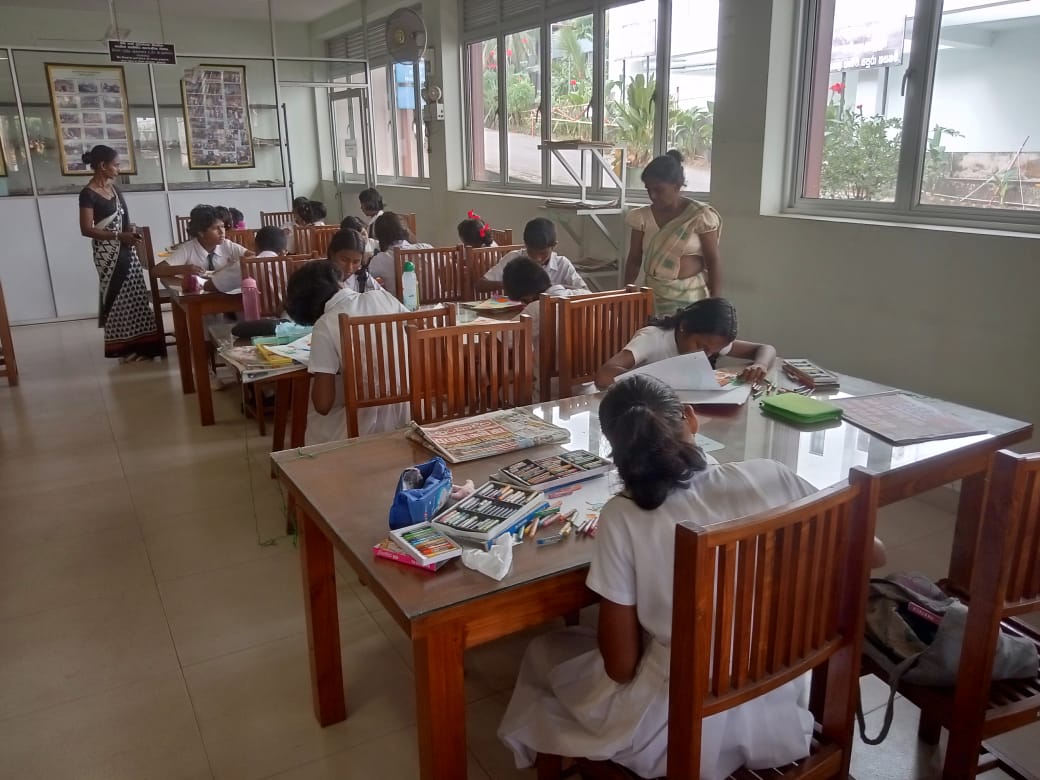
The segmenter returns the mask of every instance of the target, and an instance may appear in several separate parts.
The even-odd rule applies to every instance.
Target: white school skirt
[[[525,654],[514,691],[497,735],[514,753],[518,769],[532,766],[538,753],[614,761],[647,779],[666,775],[669,666],[669,648],[650,640],[633,681],[619,685],[606,675],[594,631],[585,627],[563,629],[534,639]],[[702,733],[701,780],[721,780],[740,767],[765,768],[780,766],[808,756],[814,721],[808,709],[809,673],[756,699],[705,719]]]

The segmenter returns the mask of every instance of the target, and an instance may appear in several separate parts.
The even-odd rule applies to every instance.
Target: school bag
[[[445,461],[438,456],[433,459],[405,470],[399,479],[389,513],[389,527],[393,530],[428,521],[444,506],[448,499],[452,486],[452,474]]]
[[[895,693],[901,681],[924,686],[949,687],[956,683],[967,618],[968,608],[960,599],[948,595],[926,576],[918,573],[896,573],[880,579],[871,579],[866,610],[866,626],[863,652],[886,673],[890,686],[883,724],[880,733],[874,738],[867,737],[861,704],[857,706],[857,718],[861,739],[870,746],[884,742],[892,723]],[[992,680],[1034,677],[1040,660],[1034,642],[1001,631],[998,637]]]

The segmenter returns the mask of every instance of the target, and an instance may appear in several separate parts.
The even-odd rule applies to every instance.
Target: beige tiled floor
[[[236,391],[216,392],[217,426],[201,428],[194,397],[181,395],[174,362],[120,366],[101,357],[100,333],[89,321],[15,329],[22,384],[13,390],[0,383],[0,514],[6,534],[0,557],[0,778],[295,778],[415,778],[417,769],[412,663],[408,639],[342,563],[339,587],[343,657],[351,715],[345,723],[322,730],[312,717],[297,553],[284,531],[282,496],[268,474],[268,441],[238,415]],[[470,778],[531,778],[534,773],[517,771],[495,735],[529,633],[469,653],[466,670]],[[879,527],[890,548],[891,566],[939,574],[949,547],[951,515],[921,501],[886,510]],[[934,777],[937,758],[915,742],[913,706],[899,700],[894,731],[883,747],[858,749],[853,766],[857,779]],[[1018,732],[1004,742],[1026,766],[1040,766],[1039,730]],[[879,722],[885,690],[869,680],[863,690],[871,731]]]

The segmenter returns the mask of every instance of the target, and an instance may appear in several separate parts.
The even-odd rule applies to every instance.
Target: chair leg
[[[260,386],[254,386],[253,391],[255,411],[260,436],[266,436],[266,425],[264,403],[264,398],[262,390]]]
[[[920,714],[918,728],[918,740],[929,746],[934,746],[939,743],[941,732],[941,725],[939,721],[922,710]]]

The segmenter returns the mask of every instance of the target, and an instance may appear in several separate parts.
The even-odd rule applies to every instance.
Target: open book
[[[459,463],[542,445],[569,442],[570,436],[568,431],[545,421],[525,409],[512,409],[492,412],[477,416],[433,426],[421,426],[413,421],[409,435],[452,463]]]
[[[737,381],[733,373],[714,370],[705,352],[685,354],[637,367],[619,376],[618,381],[640,374],[658,378],[675,390],[681,402],[689,404],[711,404],[742,405],[750,398],[751,385]]]

